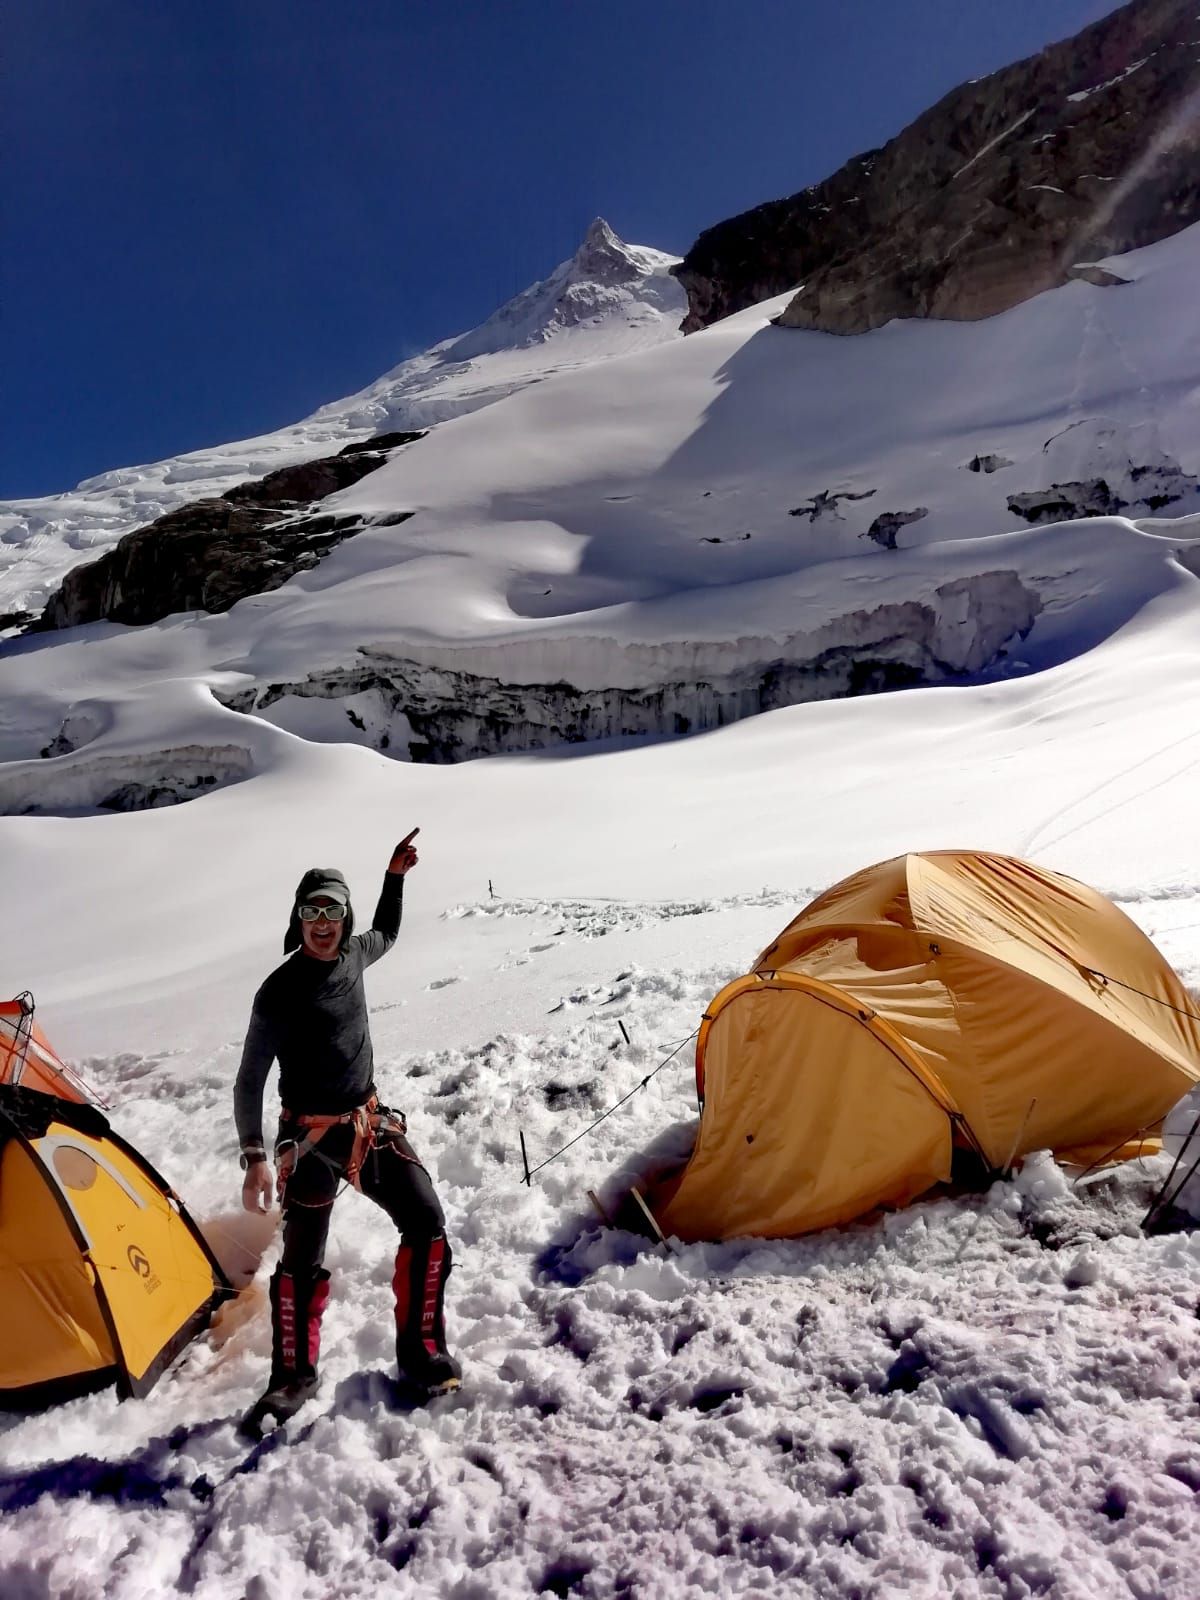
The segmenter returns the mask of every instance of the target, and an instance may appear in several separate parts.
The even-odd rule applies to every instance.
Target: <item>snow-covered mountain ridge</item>
[[[301,422],[262,436],[195,451],[152,464],[114,469],[83,481],[74,490],[37,499],[0,503],[0,616],[39,610],[68,569],[110,548],[124,534],[191,501],[219,495],[239,483],[323,455],[382,432],[419,429],[481,408],[551,374],[676,339],[687,299],[668,271],[677,258],[621,241],[603,219],[595,219],[577,252],[543,281],[522,292],[478,328],[446,340],[396,366],[360,392],[322,407]]]
[[[214,748],[251,747],[260,718],[308,739],[358,742],[393,758],[442,761],[589,739],[694,732],[780,705],[905,685],[962,682],[1041,671],[1092,648],[1158,594],[1197,592],[1195,412],[1200,386],[1200,315],[1193,295],[1200,227],[1119,260],[1122,288],[1075,282],[980,324],[901,322],[852,340],[774,328],[775,301],[691,337],[556,376],[435,429],[320,505],[353,531],[315,567],[219,616],[184,614],[144,628],[87,628],[8,644],[0,664],[3,805],[46,812],[108,804],[162,804],[228,780],[177,757],[176,706],[164,683],[178,674],[183,638],[188,678],[205,691]],[[134,694],[140,731],[139,784],[110,783],[108,712]],[[1124,514],[1045,524],[1046,506],[1092,507]],[[228,759],[220,771],[243,776],[247,762]]]

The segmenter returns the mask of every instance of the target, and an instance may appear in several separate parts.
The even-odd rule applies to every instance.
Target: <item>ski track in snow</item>
[[[457,1257],[449,1301],[450,1328],[467,1370],[465,1390],[419,1411],[398,1409],[388,1388],[392,1233],[383,1215],[353,1193],[338,1201],[329,1256],[335,1287],[325,1326],[323,1393],[285,1431],[248,1450],[232,1424],[259,1389],[270,1352],[264,1286],[274,1252],[273,1228],[238,1214],[227,1103],[238,1050],[232,1042],[208,1057],[117,1055],[83,1064],[121,1125],[150,1141],[167,1173],[186,1173],[188,1200],[232,1270],[244,1279],[267,1246],[252,1287],[143,1402],[118,1407],[108,1394],[0,1425],[0,1564],[7,1596],[351,1596],[661,1596],[779,1592],[825,1596],[1191,1596],[1199,1544],[1195,1512],[1200,1482],[1200,1330],[1195,1307],[1200,1240],[1189,1234],[1143,1239],[1137,1225],[1166,1164],[1154,1157],[1076,1191],[1046,1157],[979,1197],[928,1199],[899,1213],[799,1240],[663,1247],[599,1226],[584,1197],[643,1151],[679,1140],[693,1111],[690,1048],[527,1187],[520,1182],[519,1126],[539,1162],[641,1081],[694,1026],[708,997],[738,970],[614,970],[602,944],[582,1007],[617,1000],[631,1043],[589,1014],[559,1033],[495,1036],[482,1046],[387,1059],[383,1092],[403,1106],[446,1205]],[[599,933],[766,901],[751,895],[695,902],[518,901],[455,906],[447,916],[460,933],[497,916],[541,917],[586,948]],[[195,1128],[215,1124],[224,1134],[217,1151],[195,1151]],[[1164,902],[1126,905],[1140,920]]]

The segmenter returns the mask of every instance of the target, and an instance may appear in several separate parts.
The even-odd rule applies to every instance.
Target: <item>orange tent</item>
[[[27,991],[14,999],[0,1002],[0,1084],[18,1085],[75,1102],[101,1104],[98,1098],[75,1072],[59,1057],[35,1022],[32,996]]]
[[[1048,1147],[1064,1157],[1092,1161],[1143,1151],[1164,1115],[1200,1078],[1200,1010],[1150,940],[1103,895],[1069,878],[1013,858],[986,853],[946,851],[909,854],[867,869],[830,889],[800,913],[742,976],[709,1003],[697,1042],[697,1078],[703,1109],[695,1148],[682,1175],[659,1185],[650,1201],[663,1232],[687,1239],[793,1235],[849,1220],[875,1207],[901,1205],[950,1176],[953,1148],[973,1149],[985,1170],[1001,1171],[1023,1153]]]

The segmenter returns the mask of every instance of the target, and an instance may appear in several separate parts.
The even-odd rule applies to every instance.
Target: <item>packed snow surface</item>
[[[314,572],[221,618],[179,617],[143,630],[103,626],[11,644],[0,661],[9,987],[34,989],[43,1028],[109,1101],[112,1119],[178,1187],[243,1291],[143,1403],[99,1395],[0,1425],[0,1584],[6,1596],[412,1597],[795,1595],[1192,1600],[1200,1551],[1198,1236],[1144,1235],[1138,1225],[1170,1162],[1158,1155],[1077,1184],[1043,1154],[981,1196],[939,1197],[801,1240],[662,1246],[601,1225],[586,1190],[606,1196],[653,1149],[685,1146],[695,1111],[690,1039],[715,989],[740,972],[810,896],[854,869],[912,848],[971,847],[1013,852],[1082,878],[1110,894],[1200,991],[1200,635],[1195,523],[1136,514],[1016,529],[997,494],[1093,475],[1060,462],[1039,477],[1043,441],[1095,410],[1195,471],[1188,430],[1200,395],[1192,235],[1122,261],[1127,288],[1073,285],[983,325],[894,326],[853,341],[783,332],[751,313],[684,341],[556,378],[444,426],[342,500],[422,509],[403,529],[360,534]],[[445,1204],[456,1255],[447,1320],[467,1377],[461,1394],[407,1412],[389,1394],[391,1225],[358,1194],[343,1195],[333,1217],[321,1395],[283,1432],[250,1449],[233,1428],[264,1382],[270,1344],[265,1289],[279,1239],[240,1211],[231,1089],[252,993],[279,957],[294,883],[312,862],[341,865],[367,915],[393,842],[417,824],[422,860],[409,881],[399,944],[367,977],[381,1094],[404,1111]],[[431,767],[229,709],[218,697],[262,681],[341,667],[364,644],[449,656],[483,649],[506,676],[577,657],[581,674],[635,646],[664,653],[654,671],[759,634],[792,633],[871,592],[919,591],[942,561],[952,571],[1013,569],[1044,597],[1022,667],[985,681],[794,706],[682,741],[619,742]],[[117,814],[96,809],[101,781],[157,782],[165,765],[201,797]],[[858,539],[878,510],[929,509],[890,552]],[[554,615],[528,616],[533,554],[573,598]],[[879,489],[811,521],[787,511],[829,489]],[[518,1132],[537,1167],[627,1094],[628,1101],[523,1184]],[[698,535],[742,529],[755,539],[710,547]],[[992,452],[1017,464],[985,473],[967,463]],[[1072,431],[1102,451],[1109,425]]]

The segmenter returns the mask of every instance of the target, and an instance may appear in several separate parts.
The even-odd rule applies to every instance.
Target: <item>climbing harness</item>
[[[282,1204],[288,1180],[303,1157],[311,1153],[348,1184],[361,1189],[360,1177],[363,1165],[372,1152],[384,1144],[400,1157],[421,1164],[399,1144],[406,1138],[407,1124],[404,1115],[381,1106],[376,1095],[365,1103],[342,1114],[293,1113],[285,1108],[281,1111],[281,1124],[304,1129],[303,1138],[286,1137],[277,1141],[275,1148],[279,1197]],[[352,1125],[354,1132],[350,1153],[345,1161],[334,1160],[318,1147],[331,1128]]]

